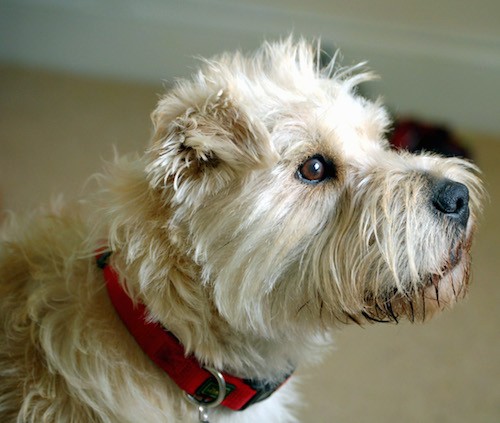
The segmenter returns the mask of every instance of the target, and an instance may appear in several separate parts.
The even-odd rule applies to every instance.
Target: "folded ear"
[[[189,99],[180,97],[181,92],[187,97],[186,92],[181,90],[162,99],[152,116],[155,130],[151,151],[150,164],[147,170],[152,186],[173,186],[180,196],[180,191],[201,190],[205,193],[213,193],[243,174],[255,169],[268,166],[277,160],[277,154],[271,144],[269,133],[263,124],[250,116],[229,94],[222,90],[211,96],[195,99],[193,91]]]

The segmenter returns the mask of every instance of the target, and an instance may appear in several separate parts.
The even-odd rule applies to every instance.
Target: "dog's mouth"
[[[366,320],[374,322],[398,322],[402,317],[414,322],[419,321],[423,322],[429,319],[438,312],[442,311],[452,306],[466,295],[470,276],[470,252],[471,239],[469,236],[465,242],[459,242],[450,252],[449,257],[438,272],[431,272],[424,276],[421,283],[415,288],[411,288],[406,292],[402,292],[396,288],[391,292],[376,298],[368,296],[364,299],[366,306],[361,314]]]
[[[421,288],[422,302],[424,309],[422,320],[432,317],[435,313],[449,308],[466,295],[469,282],[470,272],[470,255],[468,249],[464,249],[453,257],[453,260],[448,263],[439,274],[434,274],[430,275],[427,283]]]

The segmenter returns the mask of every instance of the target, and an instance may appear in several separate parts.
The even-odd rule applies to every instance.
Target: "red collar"
[[[218,394],[218,383],[212,374],[204,369],[192,355],[186,356],[184,348],[175,336],[158,323],[148,321],[147,316],[147,310],[143,304],[134,304],[121,285],[117,273],[107,262],[111,252],[101,252],[96,255],[97,264],[103,271],[109,296],[119,316],[140,347],[156,365],[166,372],[175,383],[184,391],[199,401],[208,403],[215,400]],[[266,399],[286,381],[288,377],[277,383],[260,380],[251,380],[238,378],[222,372],[226,385],[226,395],[221,404],[233,410],[242,410],[255,403]]]

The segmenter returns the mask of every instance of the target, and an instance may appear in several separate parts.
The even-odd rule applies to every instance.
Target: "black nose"
[[[436,210],[443,214],[449,219],[455,221],[464,228],[466,227],[469,216],[469,193],[468,189],[464,184],[446,179],[441,179],[433,185],[431,195],[433,205]]]

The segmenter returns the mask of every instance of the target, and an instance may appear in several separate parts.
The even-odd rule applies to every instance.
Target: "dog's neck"
[[[212,401],[216,399],[217,387],[217,382],[209,371],[198,361],[194,355],[189,355],[176,337],[157,322],[152,321],[147,309],[143,304],[134,302],[127,293],[119,280],[118,273],[107,263],[110,253],[102,253],[97,256],[97,264],[103,271],[105,277],[107,290],[111,301],[125,326],[136,341],[138,345],[149,357],[155,363],[168,374],[177,385],[185,392],[201,401]],[[241,410],[270,396],[290,375],[274,374],[272,379],[240,378],[225,372],[220,374],[225,381],[227,394],[222,403],[225,406],[234,410]]]

